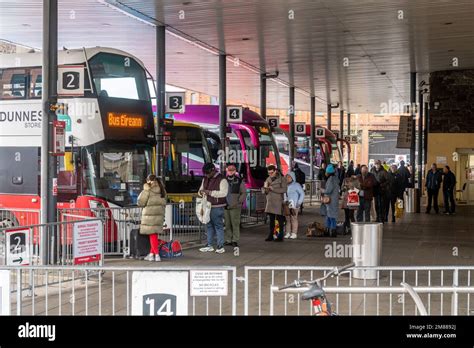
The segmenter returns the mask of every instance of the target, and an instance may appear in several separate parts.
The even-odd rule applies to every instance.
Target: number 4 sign
[[[78,65],[63,65],[58,67],[58,96],[84,96],[84,66]]]
[[[227,122],[230,123],[240,123],[242,122],[243,112],[243,108],[240,106],[228,106],[227,109]]]

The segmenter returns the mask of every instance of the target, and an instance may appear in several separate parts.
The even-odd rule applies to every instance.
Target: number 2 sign
[[[58,67],[58,96],[84,96],[84,67],[80,65],[63,65]]]
[[[30,251],[30,228],[22,228],[20,229],[14,229],[6,230],[6,242],[7,264],[8,266],[12,266],[29,265],[31,256]]]

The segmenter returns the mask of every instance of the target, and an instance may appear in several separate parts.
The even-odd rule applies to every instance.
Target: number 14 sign
[[[188,315],[189,279],[188,271],[140,271],[138,272],[133,272],[132,279],[132,315],[162,316]]]

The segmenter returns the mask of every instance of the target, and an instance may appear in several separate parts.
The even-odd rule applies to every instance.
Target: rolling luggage
[[[148,235],[143,235],[139,233],[139,229],[133,229],[130,233],[130,258],[142,259],[149,254],[150,250],[150,243]]]

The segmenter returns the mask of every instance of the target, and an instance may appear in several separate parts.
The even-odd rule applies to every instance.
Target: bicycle
[[[355,263],[351,263],[341,267],[336,267],[324,276],[315,280],[311,281],[300,280],[298,279],[291,283],[278,288],[278,290],[282,290],[290,288],[298,288],[305,285],[309,286],[309,289],[305,291],[302,295],[302,300],[312,300],[312,307],[314,311],[313,316],[335,316],[336,314],[332,309],[330,302],[328,302],[325,292],[322,285],[321,285],[323,281],[330,277],[338,276],[344,271],[350,268],[355,266]]]

